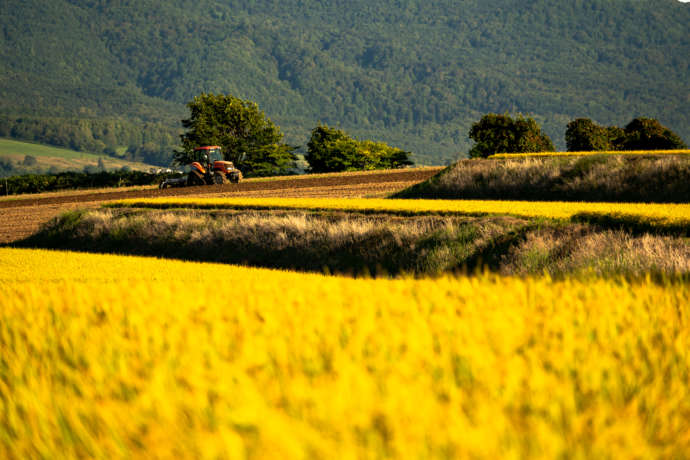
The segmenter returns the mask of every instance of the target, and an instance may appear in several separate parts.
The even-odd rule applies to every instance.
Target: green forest
[[[686,140],[690,140],[690,5],[671,0],[391,0],[37,0],[0,0],[0,136],[48,143],[150,163],[168,164],[182,131],[180,120],[189,116],[185,104],[204,91],[255,101],[285,135],[285,142],[305,148],[312,129],[321,124],[341,128],[359,139],[372,139],[411,152],[416,164],[443,164],[467,155],[472,143],[468,137],[471,125],[487,113],[525,114],[534,118],[560,149],[565,149],[565,127],[574,118],[587,117],[602,125],[623,125],[637,116],[655,118]]]

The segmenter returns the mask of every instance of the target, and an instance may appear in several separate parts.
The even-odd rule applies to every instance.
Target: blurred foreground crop
[[[638,282],[484,276],[417,280],[355,279],[156,259],[0,248],[0,458],[245,458],[444,458],[461,457],[684,458],[690,456],[690,286],[686,283]]]

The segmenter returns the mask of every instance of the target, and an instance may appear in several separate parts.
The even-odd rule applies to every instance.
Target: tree
[[[320,125],[312,130],[310,139],[307,144],[308,152],[305,158],[312,172],[321,172],[339,170],[343,169],[333,169],[341,167],[334,164],[334,156],[331,151],[336,142],[349,139],[344,131],[332,128],[325,125]]]
[[[472,125],[468,136],[476,142],[468,154],[473,158],[485,158],[496,153],[509,153],[553,151],[555,147],[549,137],[541,131],[541,129],[534,119],[520,115],[514,120],[509,115],[488,114]]]
[[[245,176],[262,176],[286,173],[294,166],[296,158],[293,151],[297,148],[281,143],[283,136],[280,130],[258,107],[256,103],[239,99],[231,95],[215,95],[202,93],[187,104],[191,113],[190,118],[182,120],[182,126],[189,131],[181,135],[182,150],[175,152],[175,160],[181,164],[188,164],[193,157],[194,148],[206,145],[221,145],[225,159],[234,162],[242,171]]]
[[[625,136],[621,146],[625,150],[653,150],[676,149],[683,149],[687,147],[679,136],[664,126],[657,119],[643,118],[634,118],[625,128]]]
[[[409,159],[409,153],[398,148],[392,147],[382,142],[377,142],[369,140],[360,141],[352,138],[343,131],[322,124],[312,130],[311,137],[307,145],[308,152],[304,159],[309,163],[311,172],[326,172],[387,169],[397,168],[414,164]]]
[[[613,150],[614,146],[610,136],[614,136],[618,137],[614,127],[607,128],[598,125],[588,118],[579,118],[568,123],[565,135],[567,150],[571,152],[586,151],[600,151]]]

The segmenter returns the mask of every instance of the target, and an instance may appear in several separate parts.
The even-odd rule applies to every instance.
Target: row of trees
[[[588,118],[578,118],[567,125],[565,137],[568,151],[604,151],[627,150],[663,150],[682,149],[687,147],[679,136],[664,126],[657,119],[643,118],[635,118],[624,128],[613,126],[606,127],[598,125]],[[513,153],[555,151],[554,146],[550,138],[543,132],[538,124],[533,118],[520,115],[514,119],[508,115],[488,114],[472,125],[469,136],[475,143],[468,155],[473,158],[484,158],[497,153]]]
[[[225,159],[235,162],[247,177],[286,174],[295,170],[297,158],[295,151],[298,147],[284,143],[281,131],[254,102],[240,99],[230,95],[203,93],[188,103],[190,117],[181,121],[186,131],[181,137],[181,148],[174,152],[174,161],[183,165],[193,161],[195,147],[206,145],[221,145]],[[398,168],[412,165],[409,152],[376,141],[355,139],[342,130],[319,124],[311,133],[305,158],[311,172],[328,172]],[[566,134],[568,151],[674,149],[685,148],[683,141],[674,133],[653,119],[635,118],[625,128],[600,126],[587,118],[579,118],[568,124]],[[519,115],[514,119],[508,115],[487,114],[471,126],[469,137],[476,142],[469,153],[470,157],[487,157],[495,153],[555,151],[553,143],[533,118]],[[128,132],[127,126],[115,123],[101,125],[96,122],[93,126],[80,125],[81,132],[100,138],[116,137],[115,133]],[[0,164],[0,169],[7,170],[12,164]],[[17,126],[28,127],[31,123],[20,122]]]
[[[567,126],[565,137],[568,151],[594,151],[617,150],[663,150],[682,149],[687,147],[679,136],[664,126],[657,119],[643,118],[635,118],[623,129],[616,126],[603,127],[586,118],[579,118],[570,122]]]
[[[188,103],[190,118],[182,120],[182,125],[187,131],[181,135],[181,149],[175,152],[175,161],[180,164],[189,164],[194,157],[194,147],[206,145],[221,145],[225,159],[231,161],[242,170],[245,176],[265,176],[290,173],[295,167],[297,158],[294,152],[298,147],[283,143],[283,135],[279,128],[261,111],[256,103],[239,99],[231,95],[201,94]],[[311,172],[328,172],[396,168],[414,164],[409,159],[410,153],[381,142],[354,139],[342,130],[331,128],[325,125],[320,125],[312,130],[305,159]]]
[[[181,136],[182,148],[175,153],[176,162],[186,164],[192,160],[194,148],[203,145],[222,145],[225,158],[235,163],[246,176],[263,176],[288,173],[296,164],[295,147],[282,142],[283,135],[278,127],[252,102],[239,99],[231,95],[200,94],[187,104],[192,116],[181,123],[188,131]],[[398,168],[414,164],[409,158],[410,153],[381,142],[354,139],[342,130],[319,124],[311,133],[305,158],[311,172],[327,172]],[[683,141],[674,133],[660,124],[657,120],[646,118],[635,118],[624,128],[600,126],[588,119],[578,118],[567,125],[566,140],[569,151],[616,150],[648,150],[685,148]],[[519,115],[515,118],[492,113],[484,116],[470,128],[469,137],[476,142],[469,153],[470,157],[484,158],[496,153],[554,151],[554,144],[533,118]]]

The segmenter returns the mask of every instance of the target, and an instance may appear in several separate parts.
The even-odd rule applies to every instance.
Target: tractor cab
[[[193,162],[197,162],[205,167],[211,167],[217,161],[223,161],[223,157],[221,153],[221,146],[205,146],[201,147],[195,147],[193,157]]]

